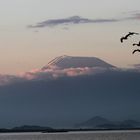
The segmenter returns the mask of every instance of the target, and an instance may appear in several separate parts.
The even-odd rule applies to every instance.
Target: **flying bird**
[[[134,43],[133,46],[140,46],[140,40],[138,44]]]
[[[127,40],[128,39],[128,35],[124,36],[126,37],[122,37],[120,40],[122,44],[123,42],[123,40]]]
[[[139,35],[139,33],[131,32],[129,32],[129,35]]]
[[[123,43],[123,40],[127,40],[129,36],[136,35],[138,35],[140,33],[130,32],[128,34],[120,39],[121,43]]]
[[[137,49],[133,51],[132,54],[137,53],[135,52],[140,52],[140,49]]]

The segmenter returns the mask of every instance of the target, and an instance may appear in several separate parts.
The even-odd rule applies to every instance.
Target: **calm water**
[[[140,131],[115,131],[109,132],[107,131],[103,132],[97,131],[99,132],[77,132],[61,133],[49,134],[45,133],[17,133],[9,134],[11,133],[5,134],[0,134],[0,140],[140,140]]]

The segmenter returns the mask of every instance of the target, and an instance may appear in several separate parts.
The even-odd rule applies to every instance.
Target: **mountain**
[[[41,131],[48,130],[52,130],[52,128],[50,127],[37,126],[31,125],[22,125],[24,126],[15,127],[10,130],[19,131]]]
[[[96,128],[98,126],[105,124],[109,124],[113,123],[105,118],[98,116],[96,116],[82,123],[76,125],[76,127],[81,128]]]
[[[139,121],[131,120],[126,120],[119,122],[111,121],[102,117],[98,116],[94,117],[86,121],[79,124],[76,124],[75,127],[78,128],[86,128],[91,129],[89,128],[96,129],[127,129],[136,128],[140,128],[140,123]]]
[[[114,66],[98,58],[94,57],[81,57],[69,56],[63,55],[65,56],[61,56],[57,57],[51,61],[44,67],[41,69],[43,70],[48,68],[52,66],[56,66],[62,69],[71,68],[86,67],[96,67],[109,68],[113,68]]]
[[[140,128],[140,122],[139,121],[131,120],[123,120],[125,121],[118,122],[114,122],[107,124],[102,124],[97,126],[97,128],[104,129],[131,129]]]
[[[52,73],[55,72],[51,69],[45,73],[44,71],[38,74],[45,78],[34,80],[25,80],[22,82],[15,82],[11,84],[5,85],[0,85],[0,126],[5,128],[10,127],[17,126],[21,126],[25,124],[29,124],[42,126],[61,127],[69,127],[79,122],[82,122],[88,118],[92,118],[94,116],[105,116],[105,118],[109,118],[112,120],[118,120],[118,121],[130,119],[137,120],[139,121],[140,115],[139,109],[140,103],[140,85],[139,87],[140,79],[140,72],[136,70],[126,70],[108,69],[100,73],[87,75],[71,76],[67,76],[59,77],[52,79],[43,76],[51,71]],[[102,121],[107,123],[108,120],[96,117],[90,120],[94,126],[95,119],[98,123]],[[76,66],[78,67],[82,65],[85,67],[87,63],[83,65],[82,61]],[[61,73],[61,69],[59,69],[58,74]],[[65,60],[68,60],[67,56]],[[53,64],[57,66],[57,63]]]
[[[131,120],[124,120],[126,121],[122,121],[120,124],[120,126],[130,126],[135,128],[136,126],[136,128],[139,127],[140,127],[140,122],[139,121]]]

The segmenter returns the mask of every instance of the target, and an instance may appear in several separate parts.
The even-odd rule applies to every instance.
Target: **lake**
[[[140,140],[140,130],[135,130],[133,131],[105,131],[87,132],[77,132],[59,133],[27,133],[9,133],[3,134],[5,133],[0,134],[0,140]]]

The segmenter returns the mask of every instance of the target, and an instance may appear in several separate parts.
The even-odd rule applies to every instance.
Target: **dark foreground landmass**
[[[113,129],[115,128],[111,129],[54,129],[50,127],[33,126],[24,125],[26,126],[17,127],[10,129],[6,129],[4,128],[0,129],[0,133],[16,133],[20,132],[18,133],[23,132],[35,132],[50,133],[61,133],[70,132],[85,131],[105,131],[120,130],[140,130],[140,126],[139,128],[117,128]]]

